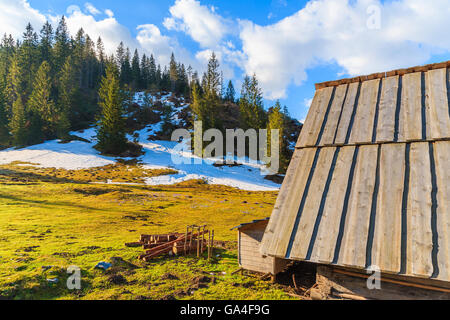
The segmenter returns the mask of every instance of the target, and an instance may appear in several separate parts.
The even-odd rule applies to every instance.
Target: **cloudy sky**
[[[390,1],[368,0],[134,0],[123,1],[99,0],[81,1],[73,0],[0,0],[0,34],[9,33],[19,39],[28,21],[38,30],[46,19],[55,25],[62,14],[68,16],[68,26],[73,35],[81,26],[94,39],[101,35],[107,50],[113,52],[121,40],[133,49],[137,48],[142,52],[153,53],[162,64],[166,64],[172,51],[179,60],[202,71],[211,52],[215,51],[220,59],[225,77],[234,80],[239,91],[243,75],[256,73],[264,90],[266,108],[277,99],[288,106],[291,115],[301,120],[305,118],[310,101],[314,94],[314,83],[399,68],[450,60],[450,9],[449,0],[402,0]]]

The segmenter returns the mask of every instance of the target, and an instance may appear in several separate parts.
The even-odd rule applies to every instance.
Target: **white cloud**
[[[200,44],[204,48],[216,46],[222,39],[228,31],[227,21],[219,15],[215,13],[216,9],[214,7],[210,8],[200,4],[200,2],[196,0],[176,0],[175,4],[169,9],[171,16],[165,19],[163,25],[169,30],[173,30],[186,32],[194,40]]]
[[[101,13],[101,11],[100,11],[90,3],[88,2],[89,3],[85,3],[85,8],[88,12],[89,13],[93,15],[97,15]]]
[[[41,14],[39,11],[32,8],[27,1],[23,0],[16,1],[6,0],[0,0],[0,27],[1,37],[4,33],[10,34],[15,38],[21,37],[25,29],[26,25],[30,22],[35,30],[40,30],[41,26],[44,24],[47,19],[45,15]]]
[[[167,64],[170,60],[171,53],[175,51],[174,47],[175,45],[171,43],[171,39],[167,36],[162,35],[159,28],[152,24],[148,24],[144,25],[137,26],[138,32],[137,39],[140,44],[147,52],[151,52],[154,56],[158,57],[159,62],[163,64]]]
[[[309,109],[312,103],[313,99],[314,98],[305,98],[303,102],[304,106],[304,108],[305,106],[307,110]]]
[[[81,27],[90,36],[93,41],[96,41],[99,36],[103,39],[106,52],[110,54],[115,52],[118,45],[122,41],[133,50],[140,47],[138,41],[134,38],[132,36],[129,30],[118,22],[114,17],[110,17],[100,20],[96,20],[92,15],[84,13],[80,11],[75,11],[70,15],[66,19],[69,31],[73,36]]]
[[[107,9],[104,11],[107,16],[111,18],[115,15],[114,14],[112,10],[108,9]]]
[[[406,67],[424,63],[435,53],[450,52],[450,39],[447,35],[450,25],[450,7],[447,0],[401,0],[381,3],[377,0],[315,0],[308,3],[304,9],[272,25],[260,26],[248,21],[241,21],[241,31],[242,49],[246,56],[244,69],[248,73],[256,73],[267,97],[273,99],[285,97],[288,85],[292,83],[299,85],[307,79],[307,70],[319,64],[336,63],[343,68],[344,73],[355,75],[379,72],[401,67]],[[381,10],[381,29],[369,29],[366,24],[369,17],[367,13],[368,6],[376,4]]]

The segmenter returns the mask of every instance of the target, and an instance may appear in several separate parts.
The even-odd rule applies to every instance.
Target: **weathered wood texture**
[[[394,141],[394,135],[396,116],[396,109],[398,97],[399,77],[395,76],[383,79],[383,83],[382,88],[379,106],[378,120],[377,125],[376,142],[387,142]]]
[[[312,104],[296,146],[298,148],[317,146],[332,146],[395,142],[429,141],[450,139],[450,114],[448,88],[448,69],[442,68],[421,72],[408,73],[384,78],[344,84],[334,87],[328,87],[318,90],[313,100]]]
[[[367,286],[367,279],[364,277],[351,276],[345,273],[351,274],[351,268],[348,272],[340,273],[339,270],[328,266],[318,266],[316,280],[319,290],[325,295],[329,297],[338,296],[342,293],[368,299],[383,300],[450,300],[450,293],[441,291],[447,291],[449,290],[429,283],[425,284],[421,283],[407,282],[412,279],[405,279],[400,277],[381,275],[381,289],[376,289],[370,290]],[[433,287],[436,290],[426,289],[429,287]]]
[[[326,111],[328,107],[331,97],[332,99],[333,88],[330,87],[317,91],[314,98],[309,111],[305,122],[301,131],[297,145],[297,147],[310,146],[316,145],[320,130],[325,117]]]
[[[368,237],[371,211],[372,198],[374,191],[376,175],[378,146],[360,146],[359,150],[350,193],[346,215],[342,239],[341,248],[338,254],[338,264],[346,266],[356,266],[364,269],[366,262],[366,245]]]
[[[450,111],[449,102],[450,72],[446,64],[428,68],[420,68],[361,79],[357,82],[338,82],[334,85],[317,90],[285,179],[260,247],[261,253],[272,256],[354,268],[362,270],[372,265],[378,266],[383,273],[400,275],[422,279],[435,279],[450,282]]]
[[[316,153],[316,149],[302,149],[299,153],[298,166],[292,176],[292,186],[287,190],[282,188],[279,196],[284,196],[281,192],[287,192],[286,199],[284,202],[282,213],[278,218],[271,219],[265,233],[268,236],[263,238],[261,253],[274,255],[280,257],[284,257],[289,243],[290,236],[299,208],[301,200],[303,195]]]
[[[288,262],[287,260],[277,258],[270,256],[265,256],[260,253],[260,246],[264,231],[267,225],[267,220],[253,224],[247,225],[245,227],[238,230],[238,255],[239,265],[243,268],[247,270],[264,273],[269,273],[275,275],[281,271],[282,271]]]
[[[439,272],[436,279],[450,281],[450,142],[448,141],[434,143],[434,157],[436,173],[437,192],[436,197],[437,198],[436,219],[435,223],[437,228],[438,244],[437,260]]]
[[[376,78],[376,80],[367,81],[362,83],[359,100],[349,141],[350,144],[357,144],[372,142],[372,131],[370,129],[374,127],[375,118],[380,80]]]

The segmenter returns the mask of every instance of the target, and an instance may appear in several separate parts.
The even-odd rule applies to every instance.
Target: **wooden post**
[[[197,238],[197,258],[199,258],[200,254],[200,233],[201,228],[199,225],[198,229]]]
[[[190,236],[189,246],[188,251],[190,255],[192,243],[192,239],[194,231],[194,225],[193,225],[191,226],[190,227],[191,231]]]
[[[204,241],[205,237],[204,238],[205,229],[206,225],[203,225],[202,239],[200,251],[201,255],[203,252]]]
[[[211,245],[211,231],[208,231],[208,244],[207,248],[208,258],[208,262],[211,258],[211,249],[210,251]]]
[[[186,231],[184,245],[184,255],[186,255],[187,243],[188,232],[189,226],[187,226],[186,229]]]
[[[211,241],[211,246],[210,248],[211,252],[211,256],[213,255],[214,243],[214,230],[212,230]]]

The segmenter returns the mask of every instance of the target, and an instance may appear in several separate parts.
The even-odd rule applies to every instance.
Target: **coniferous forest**
[[[286,168],[292,150],[288,147],[296,138],[302,125],[289,117],[286,107],[282,108],[279,103],[267,110],[263,106],[263,95],[255,75],[244,77],[239,99],[232,81],[224,82],[218,59],[212,54],[205,73],[200,77],[192,67],[176,61],[173,53],[168,66],[161,66],[152,55],[140,54],[137,49],[132,52],[121,42],[114,55],[107,55],[101,37],[92,40],[81,28],[75,35],[70,35],[63,15],[55,30],[50,23],[46,22],[38,32],[29,23],[21,39],[13,39],[11,35],[3,35],[0,46],[0,149],[33,145],[51,139],[71,140],[70,132],[97,124],[97,149],[103,153],[119,155],[131,147],[125,136],[129,129],[126,124],[128,112],[132,105],[134,92],[145,92],[151,95],[172,94],[190,104],[189,128],[195,120],[203,120],[203,129],[216,128],[221,130],[238,128],[259,130],[263,128],[280,129],[281,147],[281,166]],[[170,116],[164,126],[170,130]],[[170,115],[171,109],[163,112]]]

